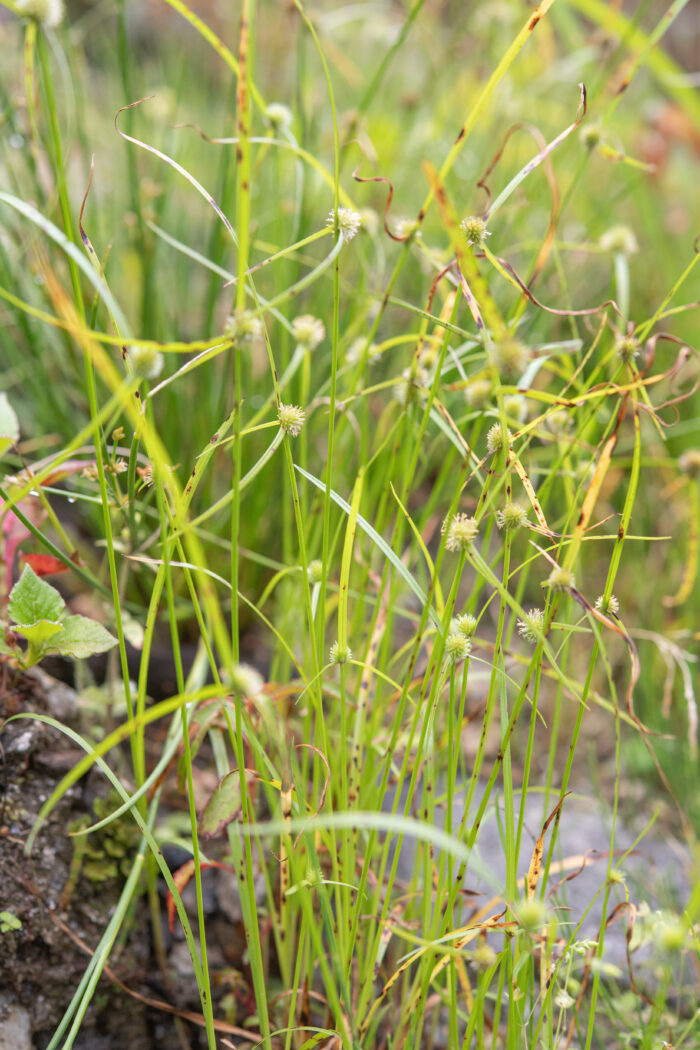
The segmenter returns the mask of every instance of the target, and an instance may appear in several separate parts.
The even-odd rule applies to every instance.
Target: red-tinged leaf
[[[69,566],[56,557],[50,555],[36,554],[22,554],[21,557],[33,569],[37,576],[41,577],[69,571]]]
[[[66,460],[48,473],[42,480],[41,485],[51,485],[71,475],[81,472],[87,468],[96,467],[96,460],[77,460]]]
[[[195,864],[194,859],[190,859],[173,873],[173,880],[180,895],[194,874],[195,870]],[[166,905],[166,910],[170,932],[174,934],[174,927],[176,908],[172,892],[168,890]],[[200,862],[200,872],[208,868],[216,868],[229,871],[236,875],[235,869],[229,865],[213,862]]]
[[[6,502],[0,498],[0,518],[2,523],[0,539],[0,553],[4,559],[6,576],[5,585],[8,594],[12,587],[12,573],[15,555],[18,546],[31,536],[31,532],[11,509],[3,510]],[[24,516],[35,526],[40,525],[46,515],[44,508],[36,499],[27,498],[20,501],[17,506]]]

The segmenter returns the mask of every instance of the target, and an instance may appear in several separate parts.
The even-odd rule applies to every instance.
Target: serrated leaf
[[[75,659],[85,659],[97,653],[106,652],[117,644],[117,639],[110,634],[102,625],[86,617],[74,615],[65,618],[62,622],[63,630],[60,636],[50,639],[43,649],[42,655],[56,654]]]
[[[17,417],[9,402],[5,392],[0,393],[0,455],[2,455],[6,449],[17,442],[20,437],[20,430]]]
[[[12,622],[26,626],[35,624],[42,620],[58,621],[65,606],[64,600],[56,589],[36,575],[29,565],[25,565],[20,579],[10,592],[9,611]]]
[[[41,649],[49,639],[60,632],[64,630],[63,625],[55,621],[41,620],[33,624],[24,626],[22,625],[14,625],[13,630],[24,637],[30,644],[37,649]]]

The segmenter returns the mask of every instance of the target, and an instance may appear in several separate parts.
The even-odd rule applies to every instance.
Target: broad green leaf
[[[50,638],[64,630],[62,624],[55,621],[43,619],[35,623],[25,626],[19,625],[15,625],[13,629],[27,640],[31,646],[37,649],[41,649],[48,640]]]
[[[8,400],[6,393],[2,392],[0,395],[0,455],[2,455],[6,449],[17,442],[20,437],[20,431],[18,419]]]
[[[9,613],[13,623],[27,626],[35,624],[42,620],[58,621],[65,606],[64,600],[56,589],[36,575],[29,565],[25,565],[20,579],[11,591],[9,603]]]
[[[62,621],[63,631],[60,635],[51,640],[44,646],[43,655],[55,654],[77,659],[85,659],[97,653],[106,652],[117,644],[117,639],[110,634],[102,625],[86,617],[75,615],[66,618]]]

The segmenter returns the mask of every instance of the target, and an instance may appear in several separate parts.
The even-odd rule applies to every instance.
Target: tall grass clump
[[[241,0],[231,18],[182,3],[70,6],[3,0],[2,122],[0,273],[4,451],[2,519],[27,525],[26,546],[69,565],[63,593],[85,597],[119,641],[103,690],[103,718],[69,737],[85,753],[47,799],[31,839],[69,788],[96,766],[112,790],[112,811],[82,835],[127,818],[139,831],[133,868],[49,1047],[72,1047],[115,944],[138,933],[128,922],[140,895],[149,905],[155,961],[169,984],[158,884],[164,880],[188,946],[202,1006],[192,1045],[303,1048],[697,1046],[698,889],[661,909],[627,878],[634,852],[682,840],[692,886],[699,821],[695,689],[700,462],[697,359],[700,104],[666,34],[690,32],[685,3],[620,5],[581,0],[522,3],[285,6]],[[222,1028],[220,976],[209,960],[202,874],[213,865],[234,870],[240,904],[242,989]],[[600,836],[567,854],[561,842],[587,808],[607,811]],[[169,651],[174,683],[162,699],[149,667],[154,647]],[[592,864],[598,881],[584,900],[574,893],[580,872]],[[190,860],[173,874],[162,851],[176,841]],[[652,947],[646,966],[634,967],[641,941]],[[189,880],[198,906],[182,903]]]

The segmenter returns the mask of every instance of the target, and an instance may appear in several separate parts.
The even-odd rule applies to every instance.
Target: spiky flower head
[[[224,333],[233,340],[234,345],[251,344],[262,339],[264,335],[264,326],[261,318],[248,312],[244,312],[238,315],[230,315],[227,320]]]
[[[267,105],[265,114],[269,122],[275,130],[289,128],[293,121],[293,115],[291,109],[283,103],[277,102],[272,102]]]
[[[517,624],[519,634],[527,641],[533,644],[538,642],[544,626],[544,614],[543,610],[536,608],[532,608],[525,615],[525,619],[518,619]]]
[[[477,628],[477,618],[470,614],[466,613],[460,615],[454,619],[452,629],[469,638],[474,635]]]
[[[471,545],[477,534],[479,526],[476,519],[464,513],[457,513],[443,522],[441,533],[446,534],[445,547],[449,552],[463,552]]]
[[[602,128],[598,123],[589,124],[582,128],[579,135],[581,143],[587,150],[592,151],[601,143],[603,136]]]
[[[522,899],[512,907],[517,920],[522,929],[529,934],[537,934],[550,920],[550,913],[546,905],[540,898],[534,897]]]
[[[321,869],[316,866],[309,865],[306,870],[305,881],[308,887],[312,888],[321,884],[323,880],[323,875]]]
[[[394,397],[400,404],[404,405],[408,404],[416,393],[430,387],[430,376],[426,368],[419,365],[413,369],[409,368],[403,371],[401,381],[395,384],[393,388]]]
[[[604,614],[612,613],[616,617],[619,612],[620,604],[618,598],[612,593],[606,601],[604,595],[599,596],[595,602],[595,609]]]
[[[669,954],[681,951],[688,944],[688,926],[678,916],[668,913],[662,913],[656,931],[657,942],[663,951]]]
[[[608,251],[620,253],[627,255],[635,253],[639,250],[637,239],[633,231],[627,225],[615,225],[603,233],[599,239],[600,248],[604,251]]]
[[[19,13],[33,19],[45,28],[52,29],[57,27],[63,19],[65,11],[62,0],[16,0],[16,6]]]
[[[487,448],[489,453],[493,454],[499,451],[503,448],[503,430],[501,422],[493,424],[487,433]],[[506,427],[506,438],[508,446],[512,443],[513,436],[510,430]]]
[[[471,649],[471,640],[459,631],[453,631],[448,634],[445,643],[445,657],[448,662],[452,664],[463,661],[469,656]]]
[[[469,383],[465,389],[465,399],[470,406],[477,409],[482,409],[488,404],[491,398],[492,388],[491,381],[487,379],[474,379]]]
[[[509,337],[494,343],[490,350],[490,361],[500,374],[507,378],[517,378],[523,373],[530,359],[530,352],[527,346],[520,341]]]
[[[360,230],[362,225],[362,217],[359,212],[347,207],[340,207],[337,211],[337,222],[341,238],[346,243],[352,240]],[[335,211],[331,210],[326,221],[326,227],[335,228],[336,215]]]
[[[481,218],[477,216],[468,216],[461,221],[460,226],[465,235],[468,245],[482,246],[486,237],[491,235],[487,229],[486,222]]]
[[[564,408],[556,408],[546,416],[546,426],[550,433],[555,436],[561,436],[567,430],[571,423],[571,418],[569,412]]]
[[[231,675],[231,684],[233,688],[249,699],[254,699],[262,692],[264,685],[264,680],[262,675],[253,667],[244,663],[239,663],[234,668]]]
[[[623,363],[628,364],[632,362],[640,353],[640,345],[639,341],[634,335],[628,334],[619,337],[615,343],[615,353]]]
[[[396,221],[395,227],[396,231],[396,236],[403,240],[407,240],[412,237],[420,237],[421,235],[418,222],[415,219],[401,218]]]
[[[573,573],[569,570],[561,566],[557,566],[552,569],[549,575],[546,582],[554,592],[563,592],[575,587],[575,578]]]
[[[508,531],[520,528],[527,524],[527,511],[522,505],[516,502],[508,502],[505,507],[497,512],[497,524],[499,529],[504,529]]]
[[[700,476],[700,449],[689,449],[682,453],[678,460],[679,469],[684,473],[694,478]]]
[[[164,363],[164,356],[152,346],[135,346],[130,348],[129,353],[129,357],[134,368],[135,373],[142,378],[151,380],[157,378],[161,373]]]
[[[280,426],[285,433],[292,437],[297,437],[300,433],[305,422],[305,410],[299,406],[293,405],[287,405],[280,403],[278,407],[278,419]]]
[[[292,322],[292,333],[298,346],[310,351],[315,349],[322,341],[326,335],[324,323],[318,318],[308,314],[297,316]]]
[[[554,997],[554,1003],[560,1010],[566,1010],[570,1008],[575,1004],[575,1000],[573,998],[565,989],[561,989]]]
[[[348,364],[355,365],[359,364],[362,360],[366,351],[367,360],[371,360],[377,356],[379,351],[375,342],[368,345],[366,337],[361,336],[353,341],[346,352],[345,359]]]
[[[506,415],[516,420],[520,423],[524,422],[527,417],[528,406],[525,397],[516,394],[510,395],[504,397],[503,402]]]
[[[329,657],[331,664],[345,664],[347,661],[352,659],[352,650],[346,645],[342,648],[337,640],[330,646]]]
[[[323,564],[321,559],[314,559],[307,565],[307,572],[310,583],[315,584],[321,583],[323,578]]]
[[[475,967],[479,970],[487,970],[497,962],[497,954],[491,945],[489,945],[484,939],[471,954],[471,959]]]

